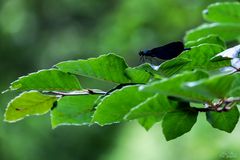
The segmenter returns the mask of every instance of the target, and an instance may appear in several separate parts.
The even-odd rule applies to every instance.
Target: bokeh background
[[[9,84],[20,76],[42,69],[49,68],[58,62],[66,60],[93,57],[106,53],[113,52],[125,57],[130,66],[139,64],[138,50],[155,47],[165,43],[182,39],[186,31],[202,23],[201,11],[216,0],[125,0],[90,0],[86,1],[80,0],[0,0],[0,91],[5,90]],[[0,96],[0,160],[50,160],[54,159],[63,160],[156,160],[164,159],[173,160],[199,160],[240,159],[240,125],[235,129],[231,135],[214,129],[205,121],[204,115],[200,115],[197,123],[191,132],[173,141],[166,142],[161,132],[160,124],[155,125],[148,133],[135,122],[104,127],[94,126],[90,127],[64,126],[51,130],[49,114],[37,117],[29,117],[17,123],[11,124],[3,122],[3,115],[8,101],[16,95],[15,93],[8,93]],[[112,84],[80,78],[86,88],[100,87],[107,90]]]

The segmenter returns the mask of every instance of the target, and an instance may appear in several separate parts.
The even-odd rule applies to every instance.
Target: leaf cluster
[[[5,116],[5,121],[10,122],[15,122],[20,120],[27,116],[34,115],[40,115],[50,112],[51,122],[53,128],[62,125],[89,125],[98,124],[102,126],[111,124],[136,120],[147,130],[151,128],[155,123],[162,121],[162,126],[163,132],[167,140],[171,140],[180,136],[191,130],[196,121],[199,113],[205,113],[207,121],[215,128],[228,132],[232,132],[239,119],[239,114],[238,107],[240,100],[240,61],[239,57],[240,53],[240,45],[227,49],[230,44],[234,44],[239,41],[240,35],[240,3],[235,2],[233,3],[218,3],[210,5],[203,12],[203,17],[208,22],[200,26],[187,32],[184,38],[185,42],[185,46],[192,49],[185,51],[175,58],[162,63],[157,67],[147,63],[134,67],[130,67],[122,57],[112,53],[106,54],[95,58],[66,61],[57,64],[52,68],[36,72],[19,78],[11,84],[7,91],[21,92],[19,96],[10,101],[6,109]],[[113,82],[117,85],[108,91],[104,91],[97,89],[89,89],[81,85],[79,78],[83,76],[108,82]]]

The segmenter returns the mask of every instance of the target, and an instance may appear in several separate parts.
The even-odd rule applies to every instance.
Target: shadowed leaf
[[[235,127],[239,119],[239,112],[237,107],[235,106],[230,110],[226,112],[207,112],[206,114],[207,120],[212,126],[213,127],[218,129],[221,130],[231,133]]]
[[[169,112],[165,115],[162,124],[163,132],[165,137],[167,141],[174,139],[190,131],[193,126],[196,123],[197,119],[198,113],[199,112],[186,108],[190,106],[178,106],[175,111]]]

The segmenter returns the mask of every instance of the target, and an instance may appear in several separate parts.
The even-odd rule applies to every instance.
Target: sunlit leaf
[[[125,116],[125,119],[129,120],[147,117],[152,116],[159,117],[157,118],[161,119],[165,113],[171,109],[171,107],[166,96],[158,94],[155,95],[147,99],[142,103],[141,103],[135,107],[131,109],[129,113]]]
[[[54,96],[44,95],[36,91],[32,91],[30,92],[25,92],[21,94],[17,97],[12,100],[8,105],[5,114],[5,121],[10,122],[15,122],[22,119],[27,116],[34,115],[41,115],[46,113],[53,107],[53,103],[58,99]]]
[[[181,71],[182,68],[186,65],[191,62],[191,59],[183,58],[176,58],[172,59],[162,63],[159,68],[158,71],[160,74],[168,77],[175,74],[176,73],[180,71]]]
[[[231,66],[238,70],[240,69],[240,58],[233,58],[231,61]]]
[[[185,42],[192,41],[194,41],[200,38],[205,37],[211,34],[214,34],[219,36],[225,40],[226,41],[232,41],[237,40],[240,36],[240,24],[226,23],[214,23],[210,24],[204,24],[198,27],[187,32],[184,38]]]
[[[125,116],[125,119],[130,120],[135,119],[139,119],[139,123],[147,130],[148,130],[157,122],[161,121],[161,120],[166,113],[171,110],[171,107],[168,100],[166,96],[157,94],[156,95],[147,99],[142,103],[131,109],[129,113]]]
[[[138,66],[134,67],[134,68],[138,69],[143,70],[152,74],[153,74],[157,73],[153,66],[152,65],[148,63],[143,63],[145,64],[142,64]]]
[[[101,125],[111,124],[112,123],[116,123],[122,121],[125,115],[134,107],[145,101],[148,97],[155,95],[150,93],[139,92],[138,89],[139,86],[128,86],[118,90],[117,90],[113,92],[108,96],[102,99],[102,101],[97,107],[93,117],[93,122],[95,122]]]
[[[32,90],[47,91],[71,91],[78,90],[82,89],[82,88],[77,78],[73,75],[54,69],[49,69],[51,70],[41,70],[37,72],[29,74],[29,75],[21,77],[17,80],[12,83],[10,87],[11,90],[26,91]]]
[[[240,88],[240,83],[238,79],[240,78],[240,74],[239,74],[235,73],[237,74],[223,75],[219,75],[208,78],[210,79],[201,80],[197,82],[194,82],[186,83],[184,88],[190,91],[194,94],[197,93],[199,94],[208,96],[210,98],[226,98],[231,91],[231,90],[235,89],[239,86]]]
[[[163,94],[163,95],[180,97],[181,98],[185,98],[190,100],[201,101],[206,101],[211,100],[213,99],[198,93],[192,92],[183,88],[183,84],[190,82],[195,81],[209,77],[208,76],[205,72],[199,71],[195,71],[193,72],[185,72],[172,77],[157,81],[154,82],[140,87],[141,91],[145,93],[146,92]]]
[[[236,45],[238,46],[235,46],[224,51],[219,53],[220,54],[215,55],[212,59],[211,57],[211,61],[219,61],[227,59],[240,58],[240,45]]]
[[[209,5],[206,10],[203,11],[203,15],[204,19],[205,19],[211,22],[231,23],[240,23],[240,3],[238,2],[226,2],[224,3],[217,3]]]
[[[150,73],[140,69],[132,68],[131,69],[130,67],[125,70],[127,76],[128,76],[132,83],[145,83],[149,81],[151,77],[151,74]]]
[[[82,95],[80,96],[67,96],[62,98],[57,102],[57,106],[52,110],[51,115],[51,119],[52,127],[54,128],[60,125],[85,125],[90,124],[92,118],[93,112],[93,105],[96,100],[99,96],[97,95]]]
[[[68,61],[62,62],[57,64],[56,67],[62,71],[93,78],[120,83],[126,83],[131,81],[126,77],[125,73],[125,69],[128,67],[126,63],[123,58],[114,54],[107,54],[96,58],[92,58],[85,60],[78,60]]]
[[[169,61],[167,61],[161,64],[159,69],[158,72],[164,75],[170,76],[174,74],[180,73],[187,70],[202,69],[210,71],[213,70],[219,69],[223,67],[230,66],[230,60],[227,60],[219,62],[213,62],[212,63],[211,58],[217,54],[223,51],[223,49],[221,46],[212,44],[204,44],[194,47],[192,47],[190,51],[186,51],[181,54],[176,58]],[[185,60],[186,64],[179,64],[179,60]]]
[[[203,37],[197,40],[193,41],[188,41],[185,45],[185,47],[189,48],[190,47],[197,46],[201,44],[213,44],[218,45],[224,48],[226,48],[226,45],[224,41],[219,36],[215,35],[208,35],[207,37]]]

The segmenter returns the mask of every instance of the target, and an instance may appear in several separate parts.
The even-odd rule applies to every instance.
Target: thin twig
[[[216,111],[215,109],[211,107],[205,108],[204,108],[190,107],[193,109],[199,112],[203,112]]]
[[[240,102],[240,97],[235,97],[237,98],[231,97],[233,98],[229,98],[224,101],[227,103],[236,102]]]
[[[56,95],[61,96],[72,96],[87,95],[102,95],[106,94],[106,92],[98,90],[92,90],[88,89],[86,90],[76,91],[66,92],[54,91],[44,92],[44,94]]]
[[[240,97],[235,97],[237,98],[231,98],[218,100],[220,101],[214,104],[213,103],[209,104],[205,104],[206,107],[204,108],[191,107],[195,110],[201,112],[207,112],[211,111],[220,112],[226,112],[232,109],[232,108],[235,104],[236,102],[240,102]]]

